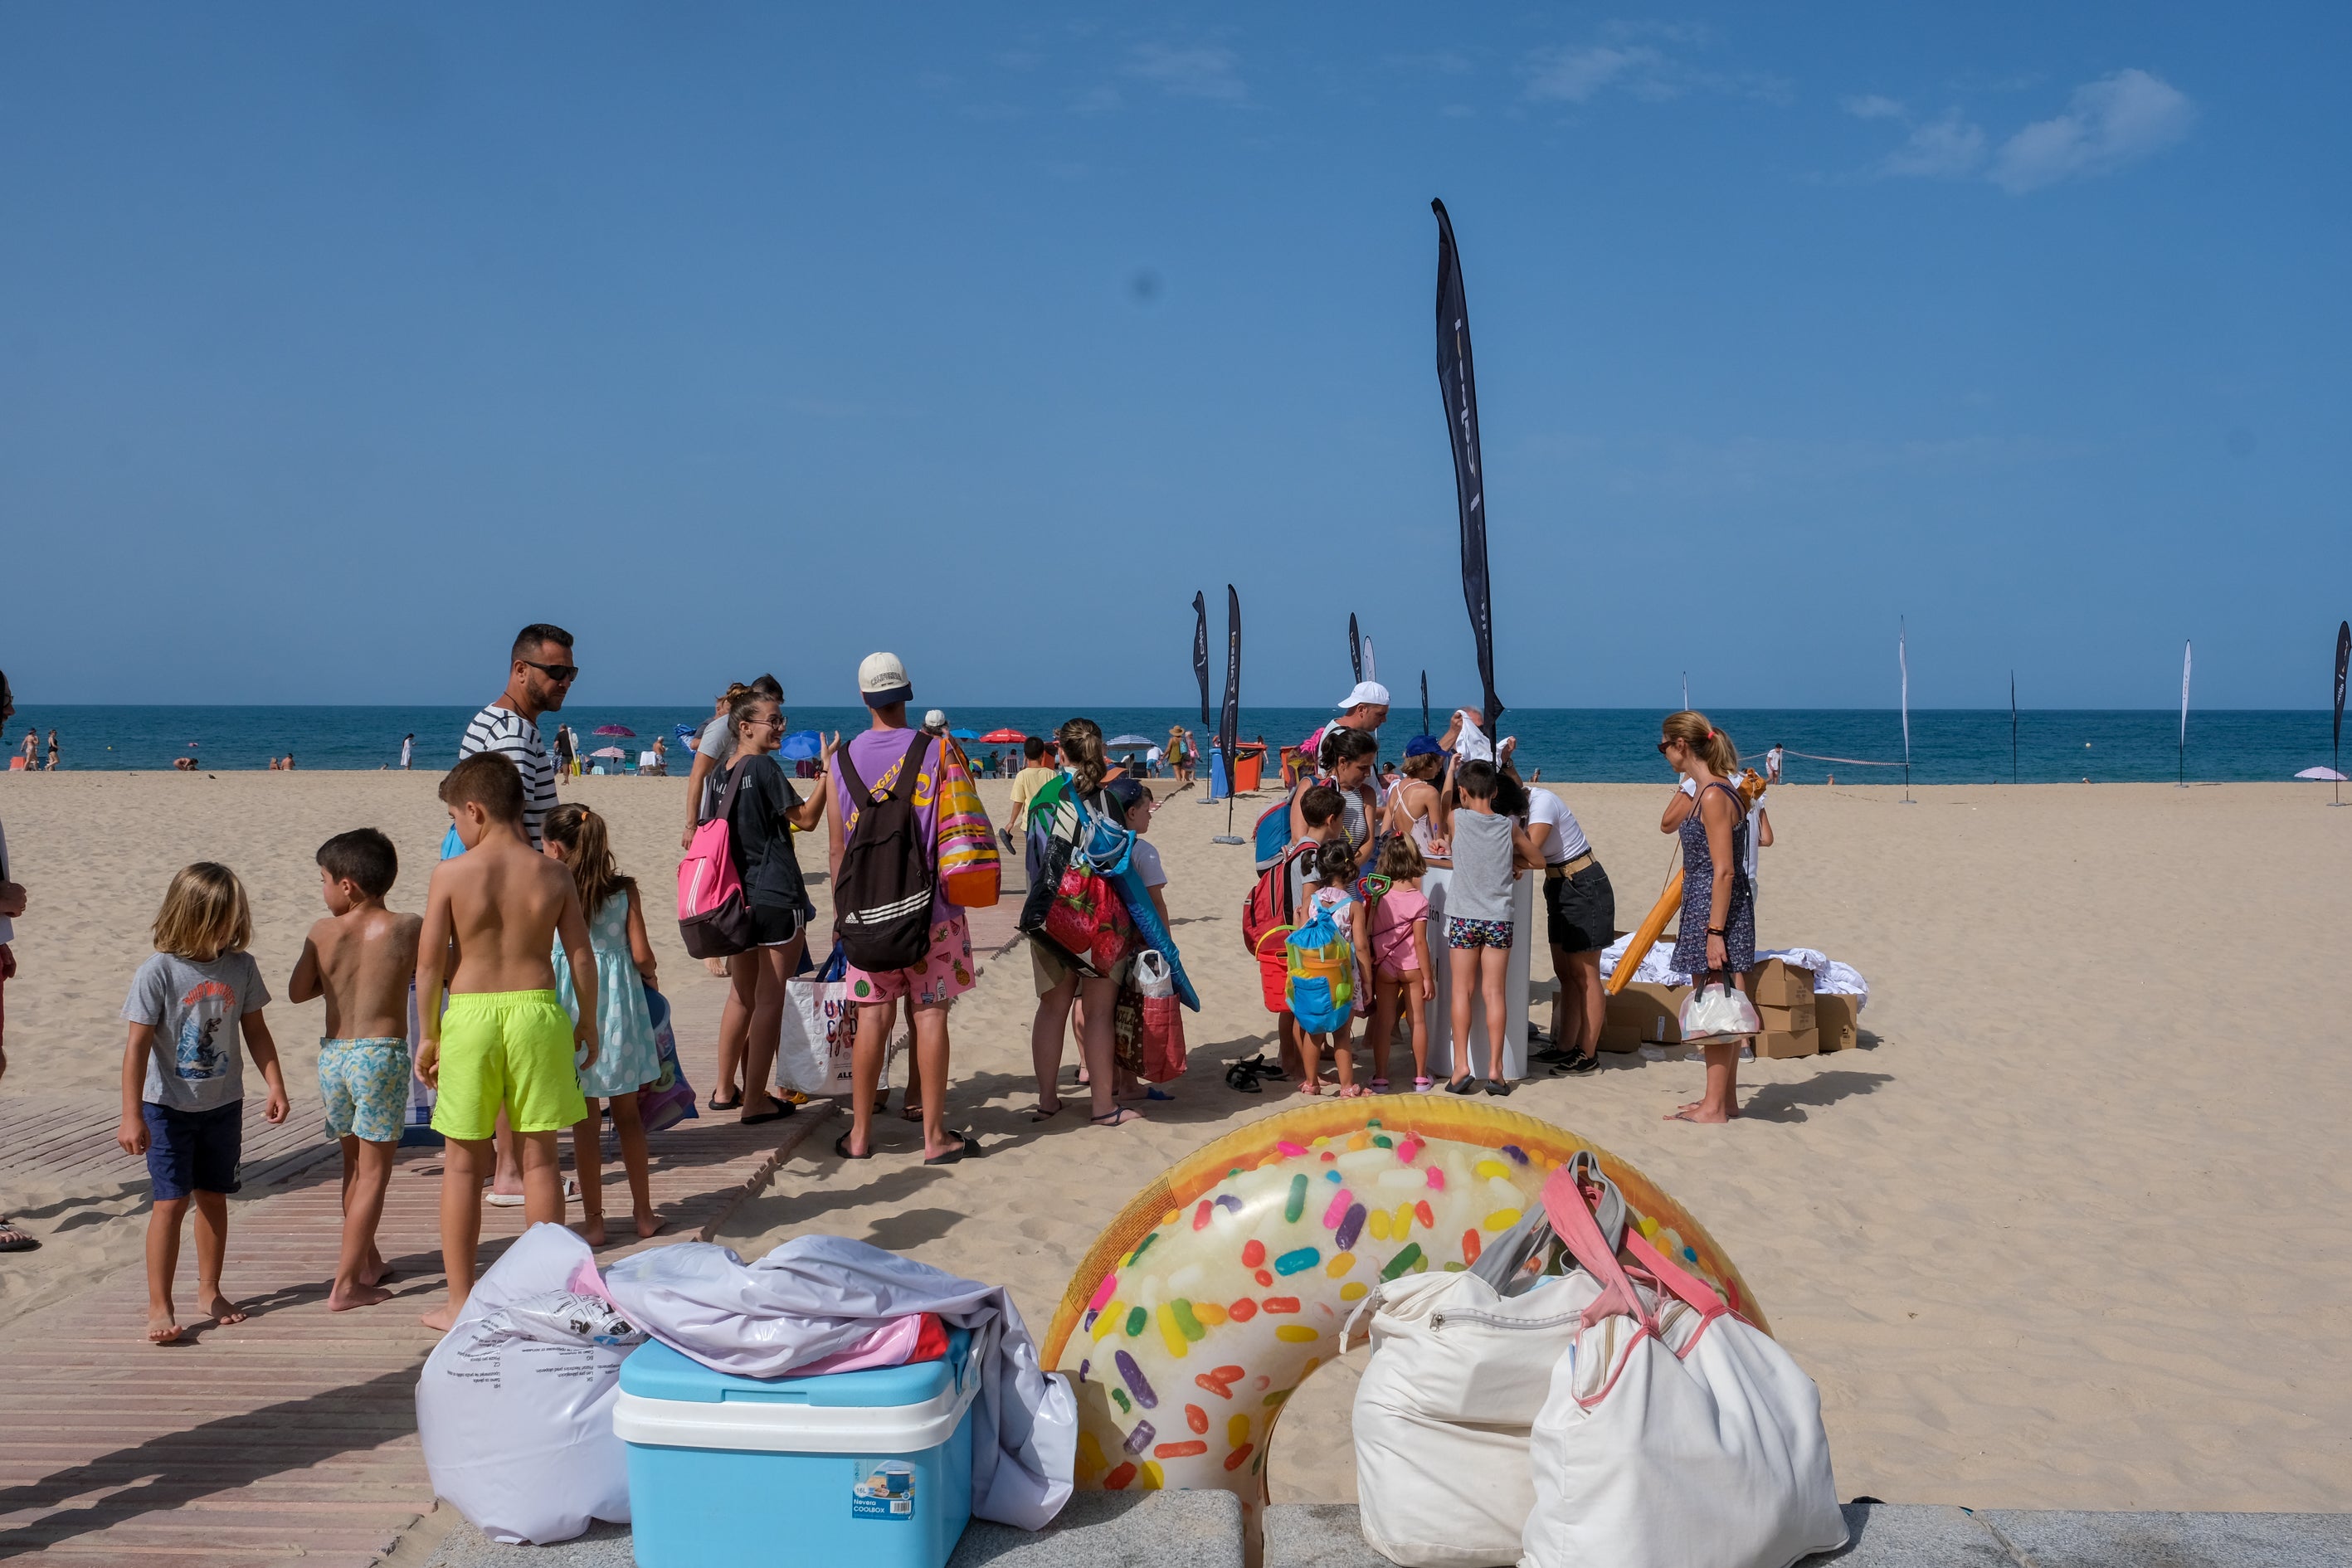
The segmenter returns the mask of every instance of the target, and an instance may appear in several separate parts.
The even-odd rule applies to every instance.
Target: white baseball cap
[[[1375,681],[1363,681],[1357,684],[1351,691],[1337,707],[1343,711],[1363,705],[1373,705],[1385,708],[1391,705],[1387,687]]]
[[[911,683],[902,662],[896,654],[885,651],[870,654],[861,663],[858,673],[858,683],[861,695],[867,706],[877,708],[907,701],[911,698]]]
[[[948,726],[948,717],[943,710],[936,708],[928,710],[924,717],[923,727],[930,730],[944,731]]]

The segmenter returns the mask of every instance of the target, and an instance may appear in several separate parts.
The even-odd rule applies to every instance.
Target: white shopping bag
[[[858,1009],[845,981],[788,981],[774,1076],[779,1090],[798,1090],[812,1096],[848,1096],[853,1083],[852,1062]]]

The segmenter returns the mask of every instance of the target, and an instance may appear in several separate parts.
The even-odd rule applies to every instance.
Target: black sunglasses
[[[559,684],[569,684],[575,680],[581,672],[577,665],[547,665],[527,660],[519,661],[530,668],[540,670]]]
[[[1656,750],[1662,754],[1665,753],[1672,745],[1679,743],[1672,740],[1663,740],[1656,745]]]

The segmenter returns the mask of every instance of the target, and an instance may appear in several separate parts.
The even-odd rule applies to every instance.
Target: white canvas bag
[[[857,1009],[845,981],[788,980],[775,1067],[775,1084],[779,1089],[798,1090],[813,1096],[848,1095],[851,1084],[850,1064],[856,1032]]]
[[[1486,1250],[1472,1271],[1411,1276],[1378,1286],[1357,1310],[1370,1307],[1371,1357],[1359,1384],[1352,1419],[1361,1531],[1369,1545],[1406,1568],[1490,1568],[1517,1562],[1534,1497],[1528,1458],[1530,1426],[1542,1405],[1553,1368],[1575,1342],[1584,1308],[1601,1294],[1599,1285],[1585,1272],[1527,1279],[1528,1259],[1549,1260],[1554,1237],[1539,1206]],[[1623,1225],[1621,1199],[1612,1214],[1618,1229]],[[1616,1193],[1592,1166],[1591,1178]]]
[[[1524,1529],[1522,1568],[1788,1568],[1801,1557],[1843,1547],[1848,1537],[1837,1502],[1817,1387],[1775,1342],[1731,1311],[1719,1295],[1629,1229],[1622,1248],[1648,1282],[1637,1285],[1602,1237],[1585,1194],[1564,1165],[1547,1182],[1543,1203],[1555,1230],[1601,1291],[1582,1314],[1584,1327],[1554,1371],[1530,1439],[1534,1504]]]

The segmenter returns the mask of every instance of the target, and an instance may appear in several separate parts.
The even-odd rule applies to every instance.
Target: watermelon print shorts
[[[909,996],[917,1008],[945,1005],[976,984],[967,917],[960,910],[948,919],[933,923],[929,947],[921,964],[903,970],[871,973],[849,965],[845,976],[851,1000],[860,1004],[889,1004]]]

